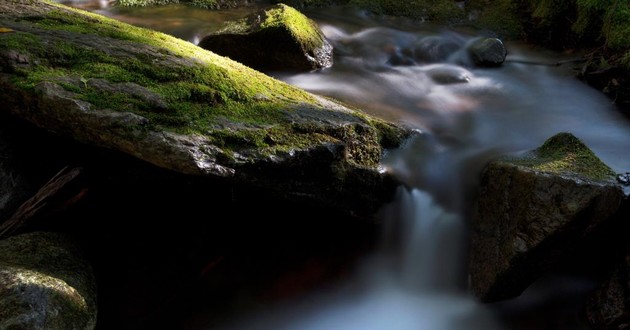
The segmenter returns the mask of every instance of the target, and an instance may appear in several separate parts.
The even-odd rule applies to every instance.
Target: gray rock
[[[227,23],[226,28],[216,33],[206,36],[199,42],[199,46],[242,63],[257,70],[266,71],[308,71],[326,68],[331,66],[333,62],[333,48],[315,22],[311,20],[295,9],[283,4],[279,4],[259,11],[239,21]]]
[[[97,312],[96,305],[96,286],[91,267],[81,256],[77,247],[66,237],[58,233],[35,232],[16,236],[0,241],[0,329],[64,330],[75,329],[95,329]]]
[[[483,37],[485,38],[478,38],[472,41],[467,47],[467,52],[473,63],[478,66],[489,67],[499,66],[504,62],[507,55],[507,51],[502,41],[496,38]]]
[[[614,215],[620,207],[624,195],[622,188],[615,180],[615,174],[604,164],[578,139],[568,133],[561,133],[549,139],[538,149],[517,157],[508,157],[490,162],[483,171],[480,190],[472,220],[469,268],[471,291],[484,301],[496,301],[517,296],[544,272],[563,259],[591,234]]]

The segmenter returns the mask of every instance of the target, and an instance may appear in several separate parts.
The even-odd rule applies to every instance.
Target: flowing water
[[[480,171],[487,161],[502,154],[529,150],[542,144],[544,140],[559,132],[571,132],[586,143],[599,157],[617,172],[630,171],[630,124],[603,95],[574,79],[566,62],[580,56],[573,54],[556,54],[514,43],[505,43],[509,53],[506,61],[500,68],[480,68],[472,66],[466,56],[465,47],[483,33],[469,30],[453,31],[426,24],[398,19],[376,18],[351,9],[339,8],[304,12],[318,23],[335,48],[334,66],[321,71],[298,74],[266,72],[277,78],[315,93],[332,97],[376,116],[407,124],[421,133],[399,150],[389,152],[381,165],[397,175],[408,187],[399,189],[396,200],[382,210],[385,227],[381,251],[367,260],[350,283],[341,283],[331,291],[315,293],[310,299],[279,306],[226,327],[237,329],[416,329],[503,329],[491,307],[480,304],[466,293],[466,268],[467,222]],[[109,7],[107,1],[86,1],[63,2],[135,24],[159,30],[196,43],[205,34],[218,28],[223,21],[242,17],[253,8],[217,12],[198,10],[178,6],[126,9]],[[430,45],[440,45],[451,51],[436,55],[440,51],[428,52]],[[405,49],[425,49],[424,55],[411,56]]]

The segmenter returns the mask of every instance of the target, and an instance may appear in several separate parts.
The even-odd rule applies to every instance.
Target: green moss
[[[413,0],[409,1],[387,0],[350,0],[349,4],[366,9],[377,14],[399,16],[415,19],[429,20],[436,22],[448,22],[457,21],[463,18],[464,12],[454,1],[442,0]]]
[[[264,153],[273,150],[283,151],[287,152],[295,148],[302,148],[310,146],[315,142],[319,143],[324,142],[340,142],[328,135],[315,131],[303,131],[296,127],[289,128],[274,126],[269,126],[265,129],[237,130],[231,130],[227,129],[214,131],[209,135],[215,144],[221,147],[228,148],[238,147],[245,148],[254,148],[260,152]]]
[[[281,29],[286,30],[298,41],[307,48],[318,48],[322,46],[324,42],[324,37],[320,31],[316,23],[297,10],[284,4],[278,4],[268,9],[264,10],[264,14],[260,14],[256,13],[254,16],[238,20],[226,22],[223,28],[217,32],[222,33],[244,34],[256,32],[266,29]],[[257,21],[261,15],[265,19],[261,22]]]
[[[276,28],[287,29],[292,35],[296,39],[309,48],[318,48],[322,46],[324,42],[323,37],[315,23],[296,9],[283,4],[278,4],[271,9],[265,11],[266,15],[265,19],[260,25],[261,29]]]
[[[312,96],[304,91],[198,47],[188,42],[157,32],[125,24],[115,20],[74,9],[67,9],[59,5],[54,5],[60,9],[49,12],[45,17],[29,17],[39,27],[48,30],[90,34],[149,45],[158,50],[156,56],[116,56],[89,46],[84,47],[67,41],[58,41],[51,45],[44,45],[36,35],[20,32],[0,34],[0,47],[19,50],[23,53],[38,59],[38,64],[23,69],[16,84],[24,88],[32,88],[41,81],[60,81],[61,77],[73,76],[86,80],[100,78],[113,82],[132,82],[148,88],[163,97],[169,107],[152,115],[138,98],[120,93],[105,98],[104,92],[65,83],[64,88],[73,92],[81,92],[77,97],[92,103],[98,108],[135,112],[154,120],[154,124],[179,130],[192,129],[201,132],[207,131],[215,121],[228,119],[237,121],[265,123],[284,120],[282,114],[287,108],[303,103],[314,103]],[[172,65],[159,54],[171,54],[186,60],[184,64]]]
[[[559,133],[549,139],[540,147],[526,157],[513,160],[514,163],[528,167],[538,171],[560,174],[572,175],[576,174],[586,178],[597,180],[614,180],[615,172],[598,158],[583,142],[570,133]]]

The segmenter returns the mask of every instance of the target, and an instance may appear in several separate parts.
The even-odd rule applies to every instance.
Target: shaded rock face
[[[26,129],[18,124],[14,117],[4,114],[0,114],[0,224],[12,215],[20,205],[35,194],[40,187],[57,171],[66,164],[61,164],[60,154],[54,145],[50,144],[43,148],[43,142],[35,138],[36,129]],[[44,158],[47,162],[41,162]],[[48,142],[53,142],[50,138]]]
[[[605,244],[600,244],[600,246],[612,245],[613,247],[599,253],[599,259],[612,258],[611,262],[604,264],[605,273],[598,277],[601,281],[599,287],[588,298],[585,304],[584,313],[589,323],[596,329],[627,329],[630,325],[630,281],[630,243],[627,238],[627,233],[630,229],[630,225],[627,221],[630,217],[630,198],[626,197],[623,202],[618,217],[620,225],[616,228],[613,235],[607,235]]]
[[[30,196],[35,188],[33,184],[21,172],[15,159],[15,152],[10,140],[6,138],[5,134],[0,129],[0,224],[4,219],[17,205]]]
[[[630,315],[627,313],[630,308],[630,256],[627,256],[614,270],[611,275],[588,301],[586,308],[586,314],[590,324],[597,329],[626,329],[630,324]]]
[[[308,71],[326,68],[331,66],[333,62],[333,48],[314,21],[311,20],[293,8],[283,4],[279,4],[269,8],[261,10],[237,22],[231,22],[226,29],[205,37],[199,42],[199,46],[242,63],[252,68],[263,71]]]
[[[92,329],[96,326],[96,289],[91,267],[80,255],[77,247],[61,234],[41,232],[35,232],[16,236],[0,241],[0,329],[28,329],[41,330]]]
[[[615,181],[613,172],[591,153],[580,141],[570,134],[562,133],[550,139],[541,147],[520,157],[507,157],[489,163],[482,173],[481,186],[472,221],[469,271],[470,275],[470,290],[484,301],[495,301],[515,297],[547,270],[564,259],[617,212],[623,198],[623,191]],[[590,162],[586,169],[580,169],[581,164]],[[597,169],[594,173],[582,172],[591,170]]]

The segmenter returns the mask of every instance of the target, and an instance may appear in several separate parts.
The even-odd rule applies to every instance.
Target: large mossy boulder
[[[315,22],[310,19],[292,7],[282,4],[277,5],[257,11],[240,20],[226,23],[225,28],[205,37],[199,42],[199,46],[242,63],[252,68],[263,71],[308,71],[326,68],[331,66],[333,61],[333,48]]]
[[[50,132],[87,144],[120,151],[161,167],[189,175],[200,175],[266,188],[282,197],[307,199],[357,214],[372,215],[393,194],[392,175],[378,171],[378,166],[385,148],[396,148],[412,131],[395,124],[386,122],[277,80],[236,62],[174,37],[47,1],[10,1],[0,2],[0,92],[4,110]]]
[[[96,286],[91,267],[82,257],[79,248],[67,237],[61,234],[42,232],[35,232],[11,237],[0,241],[0,329],[64,330],[73,329],[94,329],[96,325]]]
[[[547,140],[542,146],[523,155],[506,157],[490,162],[482,172],[481,185],[472,220],[469,267],[470,279],[470,290],[483,301],[496,301],[517,296],[532,283],[556,264],[564,260],[603,225],[613,217],[619,209],[624,196],[623,189],[616,181],[614,172],[603,163],[577,138],[569,133],[560,133]]]

